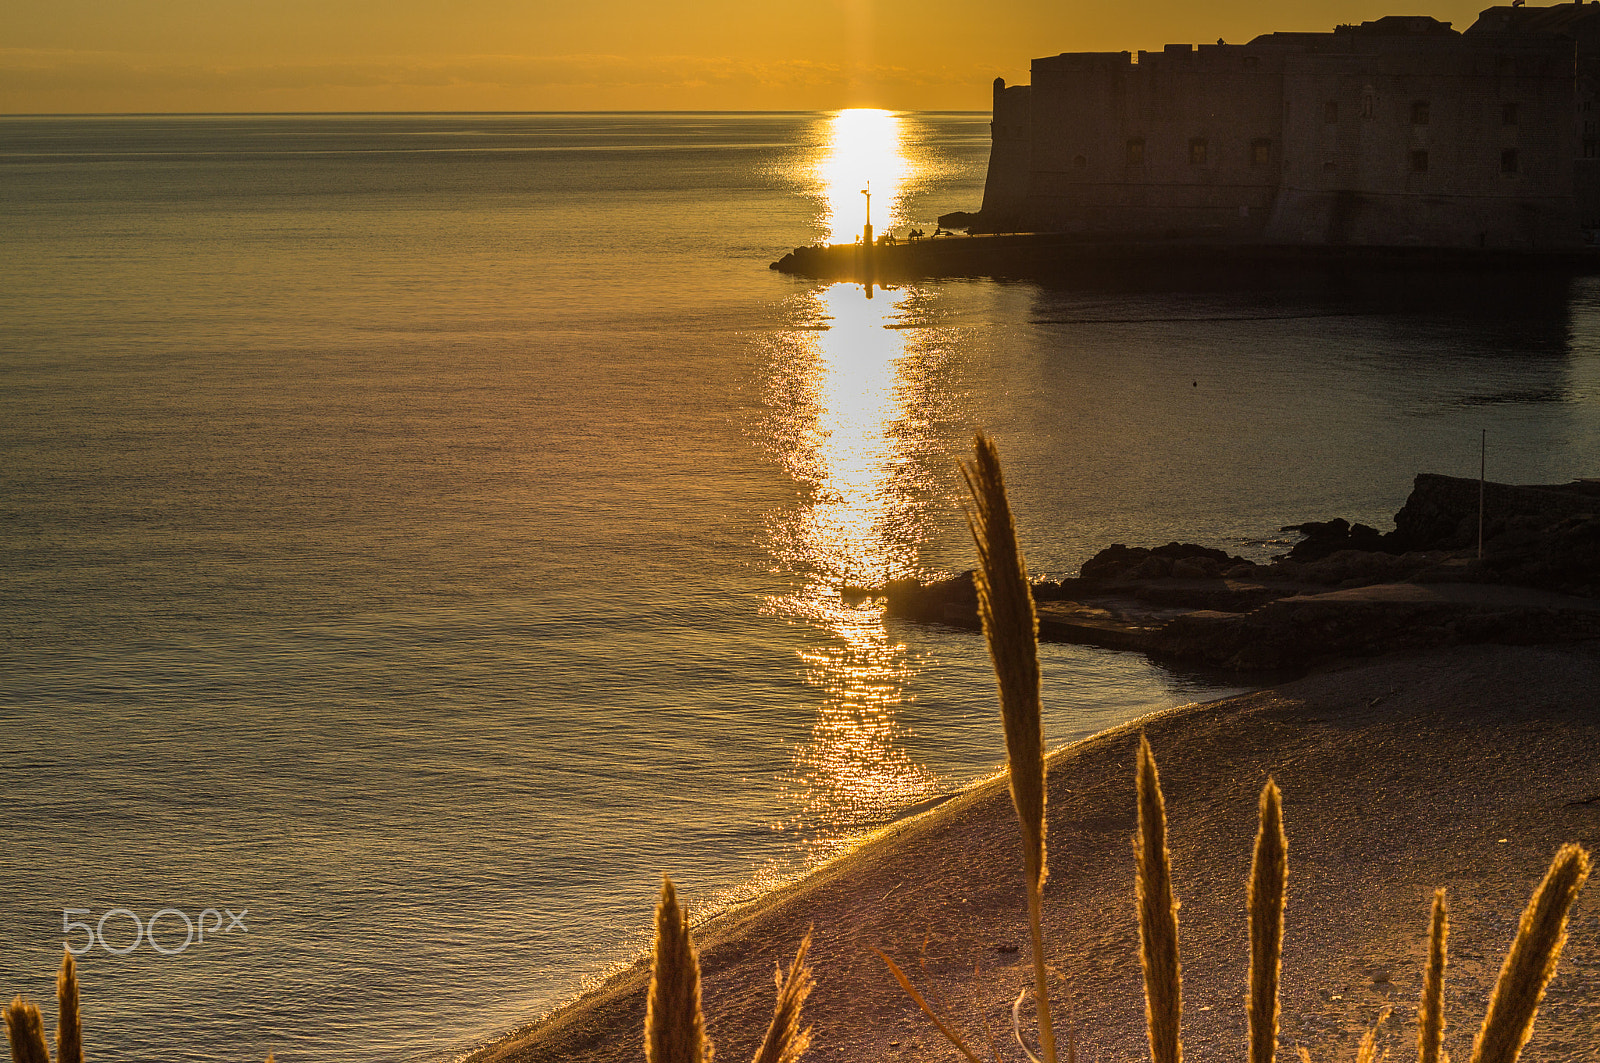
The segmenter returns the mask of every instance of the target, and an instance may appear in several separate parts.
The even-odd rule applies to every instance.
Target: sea
[[[907,810],[994,773],[1004,760],[991,673],[976,633],[885,618],[881,600],[844,590],[971,567],[958,466],[979,427],[998,439],[1031,572],[1065,577],[1104,545],[1193,541],[1259,560],[1288,549],[1287,524],[1341,517],[1386,530],[1419,471],[1538,483],[1600,475],[1600,281],[1586,277],[1362,274],[1097,280],[947,279],[871,288],[798,279],[767,268],[794,245],[852,240],[866,221],[901,236],[982,202],[988,115],[854,110],[822,113],[193,115],[0,118],[0,994],[38,999],[54,1029],[54,974],[65,947],[79,954],[88,1056],[100,1061],[442,1061],[548,1011],[640,953],[663,872],[702,919],[755,898],[837,856]],[[1047,643],[1042,649],[1047,740],[1059,746],[1160,708],[1230,695],[1259,680],[1174,669],[1133,654]]]

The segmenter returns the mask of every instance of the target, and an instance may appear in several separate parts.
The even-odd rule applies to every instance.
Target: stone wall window
[[[1145,158],[1145,141],[1141,138],[1134,138],[1126,141],[1125,155],[1126,163],[1131,166],[1143,165]]]
[[[1247,55],[1243,57],[1243,67],[1248,70],[1254,70],[1259,68],[1260,58],[1258,55]]]
[[[1506,149],[1501,152],[1501,174],[1513,175],[1519,172],[1518,153],[1516,149]]]
[[[1419,100],[1413,102],[1411,106],[1411,125],[1429,125],[1429,101]]]
[[[1366,86],[1363,92],[1361,114],[1364,119],[1374,119],[1376,110],[1376,97],[1374,89],[1370,86]]]
[[[1339,119],[1339,107],[1337,101],[1328,101],[1324,103],[1323,118],[1325,124],[1336,124]]]
[[[1515,102],[1509,102],[1503,105],[1502,112],[1502,124],[1508,126],[1514,126],[1518,124],[1518,104]]]
[[[1270,139],[1262,138],[1250,141],[1250,157],[1252,166],[1262,167],[1270,165],[1272,143]]]
[[[1428,170],[1428,152],[1424,150],[1412,150],[1409,155],[1409,168],[1412,173],[1426,173]]]
[[[1588,138],[1583,141],[1582,148],[1582,157],[1588,159],[1592,159],[1600,157],[1600,143],[1592,138]]]
[[[1086,168],[1087,163],[1086,156],[1079,154],[1074,157],[1073,162],[1073,167],[1080,170]]]
[[[1191,165],[1205,165],[1207,161],[1207,141],[1203,138],[1193,138],[1189,143],[1189,161]]]

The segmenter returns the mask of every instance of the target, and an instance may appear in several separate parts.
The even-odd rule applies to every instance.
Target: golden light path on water
[[[863,192],[870,187],[874,226],[881,230],[900,222],[902,200],[917,166],[907,151],[903,118],[895,112],[876,109],[848,109],[830,116],[826,153],[817,161],[816,172],[827,206],[823,221],[828,229],[827,243],[849,243],[861,234],[867,213],[867,200]]]
[[[802,680],[817,697],[812,734],[795,751],[789,782],[789,828],[798,829],[822,857],[896,811],[937,791],[939,779],[907,754],[901,713],[912,668],[907,647],[888,633],[878,601],[856,602],[840,593],[844,585],[876,584],[914,571],[916,538],[905,526],[917,508],[907,504],[904,474],[908,444],[903,431],[918,397],[905,372],[919,357],[912,330],[894,327],[907,306],[908,290],[874,293],[857,285],[838,284],[806,293],[808,315],[820,327],[788,334],[786,401],[781,460],[809,492],[771,531],[775,560],[801,584],[791,593],[768,601],[772,611],[814,628],[820,636],[801,656]],[[862,191],[871,181],[874,224],[891,225],[914,161],[907,157],[900,117],[892,112],[856,110],[832,115],[824,154],[815,165],[823,184],[832,242],[847,242],[860,232],[866,206]]]

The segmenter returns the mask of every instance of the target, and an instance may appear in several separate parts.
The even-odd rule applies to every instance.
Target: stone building
[[[1464,32],[1427,16],[1392,16],[1323,33],[1270,33],[1241,45],[1168,45],[1161,52],[1069,53],[1034,60],[1028,87],[995,82],[991,156],[982,210],[974,230],[1076,232],[1107,237],[1279,244],[1449,247],[1552,250],[1580,247],[1600,224],[1600,167],[1593,101],[1600,76],[1600,2],[1555,7],[1493,7]]]

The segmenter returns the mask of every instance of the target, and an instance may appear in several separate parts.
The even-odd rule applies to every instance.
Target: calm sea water
[[[662,870],[705,912],[801,873],[910,804],[991,772],[1003,757],[982,646],[971,634],[884,621],[876,604],[841,600],[840,584],[967,567],[955,464],[977,424],[999,436],[1033,570],[1066,575],[1102,544],[1192,540],[1264,557],[1283,523],[1340,515],[1386,527],[1418,470],[1476,474],[1480,429],[1488,429],[1490,477],[1534,482],[1600,474],[1600,289],[1594,281],[1312,280],[1166,291],[953,280],[868,293],[778,276],[765,265],[791,246],[856,230],[870,180],[875,224],[931,228],[938,213],[977,206],[987,150],[986,115],[836,114],[0,118],[0,794],[0,991],[49,999],[66,916],[104,931],[82,963],[90,1053],[99,1060],[440,1060],[552,1006],[638,948]],[[1045,647],[1049,740],[1063,743],[1150,710],[1238,688],[1113,652]],[[132,925],[165,909],[149,942]],[[182,950],[186,918],[210,933]]]

